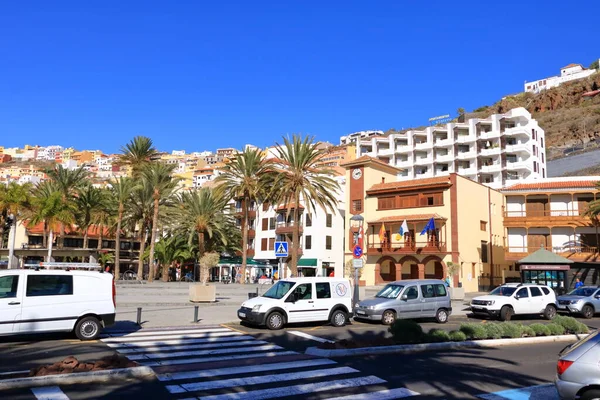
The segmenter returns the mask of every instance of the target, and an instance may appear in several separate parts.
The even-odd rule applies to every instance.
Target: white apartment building
[[[176,156],[185,156],[185,150],[173,150],[171,154],[171,155]]]
[[[380,130],[368,130],[364,131],[360,131],[349,134],[340,138],[340,145],[351,144],[357,142],[357,140],[367,139],[372,137],[384,135],[384,132]]]
[[[377,158],[403,170],[398,176],[398,180],[426,178],[448,175],[453,172],[494,188],[498,188],[515,181],[547,177],[545,137],[544,131],[525,108],[515,108],[504,114],[495,114],[485,119],[472,118],[463,123],[455,122],[429,127],[423,130],[411,130],[404,133],[395,133],[385,137],[377,136],[360,140],[357,149],[357,158],[366,155]]]
[[[525,82],[524,87],[525,92],[539,93],[540,91],[552,88],[557,87],[566,82],[585,78],[597,72],[595,69],[586,69],[580,64],[570,64],[560,69],[562,70],[560,76],[553,76],[542,79],[535,80],[531,82]]]
[[[58,154],[62,153],[63,149],[63,147],[58,145],[51,145],[37,150],[37,154],[36,159],[39,160],[55,161]]]

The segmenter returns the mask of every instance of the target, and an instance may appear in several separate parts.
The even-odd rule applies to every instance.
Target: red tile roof
[[[598,187],[598,181],[592,180],[584,180],[580,181],[574,180],[570,181],[567,180],[563,181],[546,181],[526,183],[519,183],[508,187],[501,190],[502,192],[507,191],[524,191],[531,190],[529,191],[560,189],[593,189]]]
[[[278,211],[282,210],[293,209],[295,208],[295,203],[286,203],[288,204],[283,204],[278,206],[276,210]],[[301,205],[300,204],[299,209],[304,209],[305,207]]]
[[[450,176],[445,176],[443,177],[439,177],[418,179],[385,183],[381,183],[373,185],[368,191],[388,190],[409,188],[429,186],[444,184],[450,184]]]
[[[435,214],[422,214],[404,215],[383,217],[377,220],[368,222],[369,224],[386,223],[392,223],[396,222],[401,223],[405,220],[408,222],[417,221],[422,221],[431,219],[432,217],[436,220],[447,220],[447,218],[443,217],[438,214],[434,213]]]
[[[40,223],[34,226],[30,226],[29,223],[26,223],[28,232],[30,234],[39,234],[39,235],[43,234],[43,223]],[[81,233],[75,225],[70,227],[65,227],[65,235],[72,236],[79,236],[83,237],[83,233]],[[88,237],[92,238],[93,237],[98,237],[98,226],[92,226],[88,228]],[[111,235],[107,228],[103,228],[103,237],[105,238]]]
[[[563,70],[565,68],[570,68],[578,66],[581,66],[582,68],[584,67],[580,64],[578,64],[572,63],[564,67],[563,66]]]
[[[371,157],[366,155],[365,155],[353,160],[343,163],[340,164],[341,167],[349,167],[354,166],[359,164],[372,163],[373,163],[400,171],[403,170],[382,161],[376,158]]]

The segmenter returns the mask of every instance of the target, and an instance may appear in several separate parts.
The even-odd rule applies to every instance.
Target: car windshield
[[[507,296],[512,296],[516,289],[515,287],[503,287],[501,286],[496,288],[491,292],[490,291],[490,295]]]
[[[394,299],[398,297],[404,287],[404,286],[400,285],[388,284],[382,290],[377,293],[375,297],[378,298],[383,298]]]
[[[586,297],[591,296],[595,292],[596,288],[588,288],[580,287],[570,292],[569,295]]]
[[[278,281],[275,285],[271,287],[268,291],[263,294],[263,297],[271,298],[276,299],[282,299],[291,289],[295,284],[295,282],[283,281]]]

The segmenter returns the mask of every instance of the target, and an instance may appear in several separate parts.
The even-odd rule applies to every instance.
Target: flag
[[[402,237],[403,236],[409,231],[408,227],[407,222],[405,219],[400,227],[399,232],[399,233]]]
[[[382,224],[379,232],[379,236],[380,242],[384,242],[386,233],[385,226],[383,222]]]
[[[364,247],[364,233],[362,225],[359,230],[358,235],[357,245],[363,249]]]
[[[420,235],[425,235],[428,231],[435,230],[435,222],[433,216],[428,222],[421,232]]]

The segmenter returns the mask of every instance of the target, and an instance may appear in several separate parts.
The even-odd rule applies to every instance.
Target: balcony
[[[454,142],[452,139],[444,138],[445,139],[437,138],[434,143],[434,147],[446,147],[450,146],[454,144]]]
[[[499,146],[495,147],[485,148],[480,149],[479,154],[479,155],[484,156],[490,156],[499,155],[501,154],[501,150]]]
[[[248,232],[248,238],[255,238],[256,234],[256,233],[255,229],[249,229]]]
[[[428,149],[432,147],[432,144],[426,141],[422,141],[424,142],[415,142],[415,149]]]
[[[526,170],[532,172],[532,167],[530,162],[526,161],[516,161],[512,162],[507,160],[506,164],[506,168],[510,170]]]
[[[463,143],[472,142],[476,140],[476,137],[473,135],[458,135],[456,138],[456,142],[459,143]]]
[[[454,155],[450,153],[446,154],[436,154],[434,157],[435,161],[438,162],[449,162],[454,160]]]
[[[518,127],[506,128],[500,133],[505,136],[515,136],[517,135],[530,136],[530,131],[524,127],[520,127],[516,126]]]
[[[408,167],[412,167],[410,166],[414,165],[412,159],[409,159],[405,160],[397,160],[396,163],[396,167],[403,168]]]
[[[542,226],[561,226],[565,225],[570,226],[574,224],[578,226],[591,226],[591,223],[588,217],[582,216],[580,211],[576,210],[542,210],[538,211],[504,211],[504,227],[519,227]]]
[[[429,164],[433,163],[433,157],[429,156],[425,157],[415,157],[414,160],[414,164],[417,165],[422,165]]]
[[[386,244],[378,243],[368,244],[367,251],[367,255],[371,255],[375,256],[382,255],[419,254],[434,254],[447,253],[445,242],[431,240],[429,241],[407,241],[404,243],[398,243]]]
[[[392,156],[394,153],[394,151],[388,147],[384,148],[380,148],[378,151],[378,155],[381,156]]]
[[[600,253],[597,247],[584,245],[573,245],[571,246],[557,246],[553,247],[549,250],[556,254],[574,261],[591,262],[600,262]],[[525,246],[513,246],[509,247],[505,247],[505,260],[510,261],[517,261],[540,249],[539,247]]]
[[[301,223],[297,224],[293,222],[278,222],[275,229],[275,234],[279,235],[284,234],[292,234],[295,226],[298,225],[299,227],[299,232],[301,236],[303,232],[303,226]]]
[[[481,139],[490,139],[499,138],[500,136],[500,132],[491,130],[492,131],[480,131],[478,137]]]
[[[253,208],[248,208],[248,218],[255,218],[256,216],[256,207],[251,207]],[[241,207],[236,207],[234,210],[235,213],[237,218],[242,217],[243,215],[243,208]]]
[[[398,153],[405,153],[412,152],[413,150],[413,146],[409,145],[398,145],[397,147],[396,145],[395,152]]]
[[[502,165],[499,161],[495,163],[489,164],[484,164],[480,166],[480,171],[485,173],[489,173],[500,172],[502,169]]]
[[[504,149],[505,152],[512,153],[529,153],[530,149],[528,145],[524,143],[518,143],[516,144],[507,144]]]
[[[473,167],[467,168],[463,168],[459,167],[457,171],[458,174],[463,175],[476,175],[478,171],[477,170],[477,169]]]

